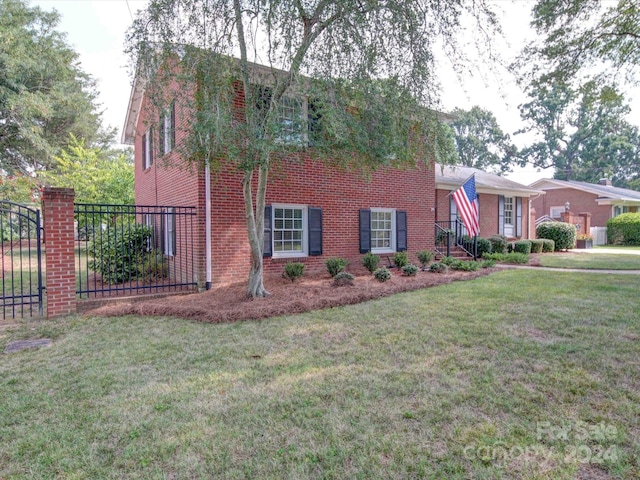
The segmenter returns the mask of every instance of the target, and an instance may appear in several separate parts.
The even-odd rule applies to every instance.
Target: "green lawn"
[[[640,270],[640,255],[634,254],[627,254],[629,255],[615,253],[611,254],[603,253],[553,253],[539,256],[541,265],[545,267],[568,268],[586,269],[633,270]]]
[[[604,245],[602,246],[594,246],[595,249],[607,249],[626,250],[640,250],[640,246],[632,246],[612,245]]]
[[[28,321],[16,327],[0,327],[0,349],[13,339],[47,336],[55,339],[53,347],[0,356],[0,478],[99,478],[378,479],[401,478],[476,479],[631,479],[640,477],[640,346],[640,276],[528,271],[501,271],[486,277],[394,296],[362,304],[261,321],[230,324],[202,324],[167,318],[70,318],[54,321]]]

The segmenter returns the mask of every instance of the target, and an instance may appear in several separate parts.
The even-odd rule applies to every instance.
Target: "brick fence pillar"
[[[45,187],[43,194],[42,201],[46,255],[46,301],[47,319],[76,312],[76,291],[74,241],[74,198],[75,194],[73,189]]]

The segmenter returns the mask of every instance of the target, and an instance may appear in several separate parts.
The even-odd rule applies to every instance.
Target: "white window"
[[[613,216],[615,217],[620,215],[624,213],[629,213],[630,211],[629,206],[623,206],[617,205],[612,208],[614,209]]]
[[[306,115],[304,111],[306,106],[306,102],[299,98],[295,98],[282,96],[278,105],[277,127],[278,129],[277,140],[283,143],[290,144],[296,144],[304,142],[306,139],[305,130],[303,126]]]
[[[554,207],[550,207],[550,216],[555,219],[561,219],[562,215],[565,211],[565,206],[552,206]]]
[[[514,207],[514,197],[504,197],[504,221],[505,225],[514,225],[513,219]]]
[[[388,253],[395,252],[396,247],[395,230],[395,210],[391,209],[379,209],[371,208],[371,253]]]
[[[164,255],[169,256],[175,255],[175,216],[172,208],[168,208],[164,214],[164,218],[163,247],[163,251]]]
[[[160,130],[160,143],[163,154],[168,154],[173,149],[175,140],[175,104],[172,103],[167,111],[162,115],[159,126]]]
[[[143,169],[145,170],[151,167],[153,163],[153,129],[149,127],[149,129],[142,137],[142,143]]]
[[[273,205],[272,209],[273,221],[273,257],[298,257],[307,255],[308,234],[306,226],[307,224],[307,207],[299,205]]]

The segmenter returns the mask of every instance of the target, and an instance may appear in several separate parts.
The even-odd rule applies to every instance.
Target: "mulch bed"
[[[482,269],[476,272],[450,271],[446,273],[419,272],[415,277],[406,277],[394,272],[394,276],[384,284],[376,280],[370,275],[358,275],[353,286],[335,286],[329,275],[306,276],[294,283],[281,278],[265,278],[265,286],[271,295],[265,298],[252,300],[246,298],[246,282],[217,286],[208,291],[201,293],[110,304],[85,312],[92,315],[107,316],[135,315],[140,316],[172,316],[206,322],[226,322],[251,319],[261,319],[281,315],[294,314],[326,308],[354,304],[400,292],[409,291],[450,283],[454,281],[475,279],[490,273],[496,269]]]

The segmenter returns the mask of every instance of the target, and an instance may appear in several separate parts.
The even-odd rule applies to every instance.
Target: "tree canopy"
[[[213,165],[221,157],[236,164],[244,174],[243,189],[251,255],[248,295],[266,296],[262,276],[262,264],[265,196],[270,163],[301,151],[319,158],[368,167],[415,161],[419,152],[430,150],[435,156],[450,157],[438,149],[451,147],[450,137],[429,107],[437,107],[438,85],[434,72],[434,51],[438,49],[455,57],[462,17],[474,18],[485,32],[497,29],[495,18],[485,1],[432,2],[427,0],[305,0],[152,0],[128,32],[127,47],[138,72],[146,80],[146,95],[160,112],[171,101],[193,113],[187,138],[180,148],[184,157]],[[233,103],[239,90],[245,98],[242,106]],[[194,100],[183,94],[196,90]],[[257,186],[253,187],[253,175],[257,172]]]
[[[50,167],[53,158],[68,142],[70,133],[92,144],[98,143],[105,144],[113,137],[113,132],[107,132],[101,129],[100,116],[96,109],[94,81],[79,68],[77,55],[67,43],[64,35],[56,30],[60,16],[55,12],[46,12],[37,7],[30,7],[24,0],[0,0],[0,168],[10,174],[17,172],[28,174]]]

